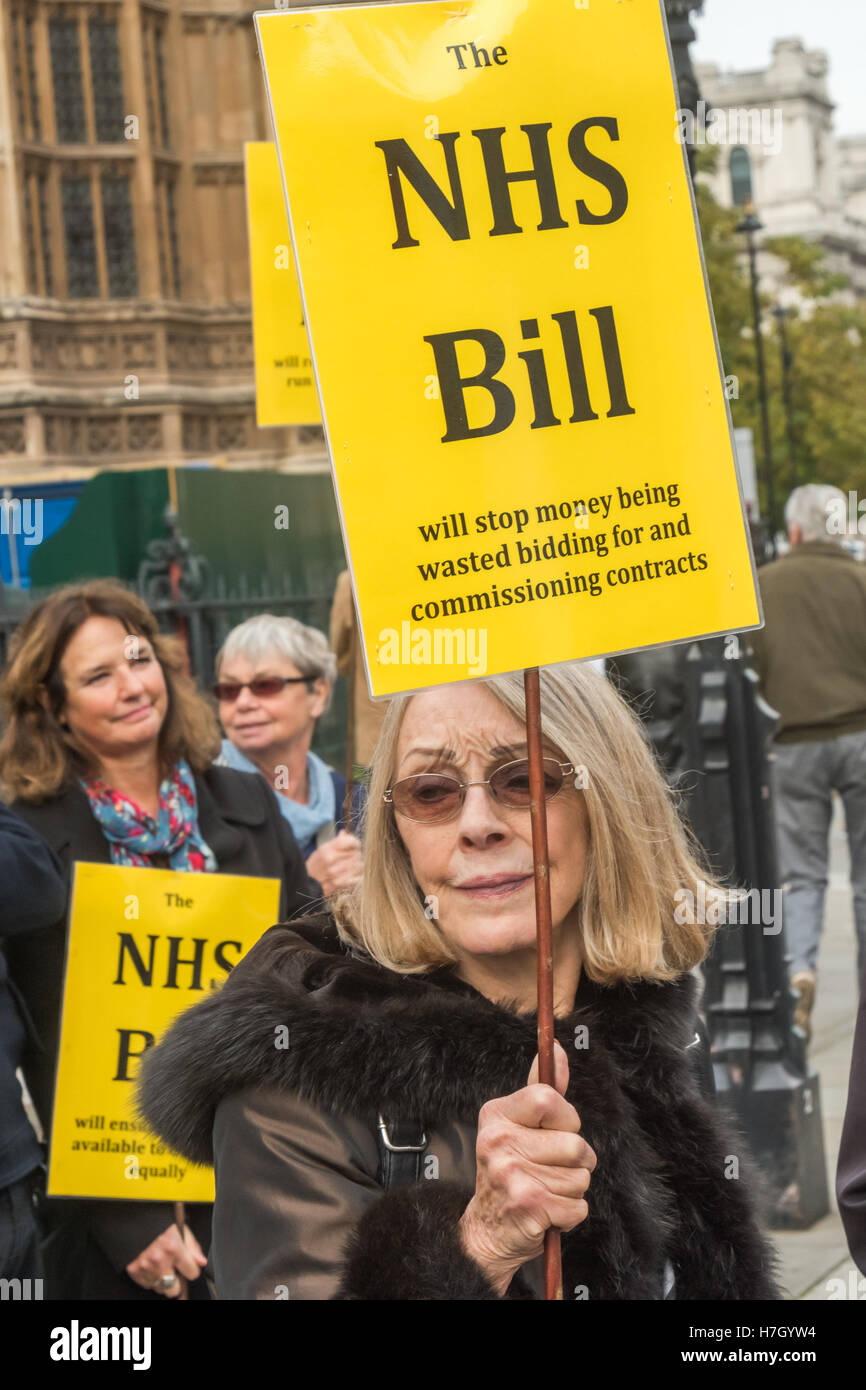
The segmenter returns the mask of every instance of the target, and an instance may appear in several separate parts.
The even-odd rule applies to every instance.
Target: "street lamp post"
[[[793,427],[793,412],[791,396],[791,384],[790,371],[793,361],[793,355],[790,349],[785,320],[795,312],[778,304],[772,311],[778,325],[779,330],[783,401],[787,442],[790,467],[790,477],[789,492],[793,491],[797,484],[797,463]]]
[[[665,0],[665,4],[672,55],[674,60],[679,106],[681,110],[690,110],[696,118],[699,93],[698,83],[692,64],[689,45],[696,38],[690,22],[691,12],[701,12],[704,0]],[[692,179],[695,175],[695,151],[692,145],[687,145],[687,152]]]
[[[775,551],[775,538],[777,521],[769,413],[769,402],[762,332],[755,234],[764,228],[752,207],[751,202],[747,200],[745,216],[735,229],[746,236],[749,268],[753,323],[760,400],[762,445],[768,520],[771,543]]]

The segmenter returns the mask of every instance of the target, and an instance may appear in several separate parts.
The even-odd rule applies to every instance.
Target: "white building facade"
[[[833,133],[833,104],[828,91],[828,59],[823,51],[808,51],[799,38],[777,40],[768,68],[744,72],[723,71],[713,64],[695,65],[706,119],[698,122],[697,141],[718,145],[720,155],[716,172],[705,177],[718,201],[727,207],[733,203],[730,173],[730,154],[738,144],[746,148],[750,157],[753,203],[765,229],[763,237],[797,235],[823,244],[828,268],[849,276],[853,296],[866,298],[866,135],[840,138]],[[772,279],[772,269],[762,256],[762,276]]]

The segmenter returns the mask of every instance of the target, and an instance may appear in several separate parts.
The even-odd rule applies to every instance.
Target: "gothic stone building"
[[[829,267],[849,276],[852,298],[866,296],[866,135],[838,138],[833,130],[833,104],[828,89],[828,59],[822,51],[808,51],[799,39],[781,39],[774,44],[771,64],[763,70],[723,73],[716,65],[698,65],[697,72],[702,97],[721,120],[720,128],[726,133],[715,173],[709,180],[716,198],[726,206],[732,202],[730,163],[731,152],[740,143],[748,152],[755,206],[768,236],[799,235],[823,245]],[[767,279],[772,282],[772,268],[767,269]]]
[[[244,142],[269,138],[264,87],[251,17],[254,6],[206,0],[0,0],[0,483],[5,478],[81,476],[95,469],[208,458],[234,465],[307,469],[326,466],[321,429],[256,428],[243,161]]]

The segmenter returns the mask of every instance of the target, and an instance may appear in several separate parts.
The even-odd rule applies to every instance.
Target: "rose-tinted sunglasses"
[[[309,683],[313,678],[305,677],[285,678],[275,677],[259,677],[250,682],[241,683],[225,681],[215,683],[212,688],[217,699],[222,702],[232,703],[237,700],[242,690],[246,688],[257,698],[274,696],[280,693],[287,684],[298,683]]]

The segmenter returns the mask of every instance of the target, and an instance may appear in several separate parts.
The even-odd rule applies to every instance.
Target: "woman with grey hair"
[[[361,843],[344,828],[345,778],[310,750],[316,722],[329,706],[337,664],[323,633],[292,618],[261,614],[231,630],[217,657],[214,691],[226,737],[218,763],[264,776],[276,792],[282,814],[289,823],[305,859],[309,875],[320,884],[325,896],[358,883],[362,873]]]

